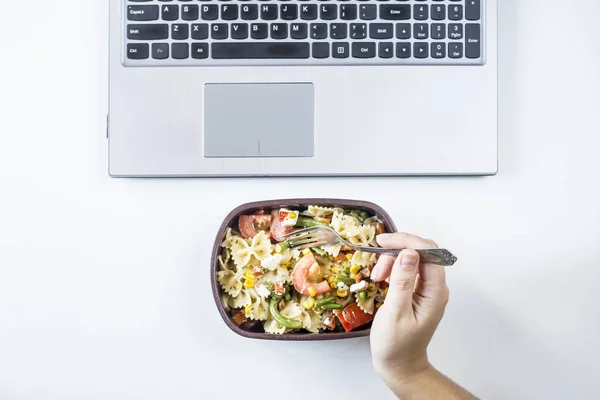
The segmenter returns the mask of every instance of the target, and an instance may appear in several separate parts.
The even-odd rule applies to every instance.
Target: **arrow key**
[[[396,26],[396,37],[399,39],[410,39],[411,37],[411,25],[408,23],[397,23]]]
[[[424,42],[415,42],[414,45],[414,56],[417,58],[428,58],[429,56],[429,47],[428,43]]]
[[[396,57],[399,58],[410,58],[411,56],[411,43],[409,42],[400,42],[396,43]]]
[[[381,58],[391,58],[393,55],[393,43],[389,42],[380,42],[378,46],[378,51],[380,59]]]

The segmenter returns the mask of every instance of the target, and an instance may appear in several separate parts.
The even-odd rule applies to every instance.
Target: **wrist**
[[[406,362],[398,363],[397,361],[393,361],[386,363],[374,363],[374,367],[376,371],[382,378],[385,382],[394,382],[394,384],[402,384],[407,383],[426,372],[434,369],[428,360],[427,355]]]

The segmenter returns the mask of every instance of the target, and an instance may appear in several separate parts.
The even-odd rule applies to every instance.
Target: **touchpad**
[[[204,155],[209,158],[240,157],[312,157],[314,153],[314,92],[312,83],[259,83],[240,84],[206,84],[204,88]]]

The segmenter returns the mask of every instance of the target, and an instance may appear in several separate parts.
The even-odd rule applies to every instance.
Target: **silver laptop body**
[[[257,0],[208,1],[110,0],[109,109],[107,135],[109,142],[109,174],[115,177],[286,176],[427,175],[489,175],[497,173],[497,0],[404,0],[377,1]]]

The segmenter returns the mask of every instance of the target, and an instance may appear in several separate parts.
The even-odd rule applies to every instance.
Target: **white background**
[[[369,199],[390,211],[400,229],[432,238],[458,255],[461,262],[447,271],[452,296],[444,319],[429,349],[434,365],[484,399],[591,399],[600,397],[598,376],[600,312],[599,212],[600,196],[600,46],[598,40],[600,1],[501,0],[500,41],[500,172],[496,177],[472,178],[208,180],[113,180],[107,176],[107,145],[104,128],[107,100],[107,2],[100,0],[0,1],[0,399],[316,399],[393,399],[371,368],[368,339],[317,343],[277,343],[246,340],[231,333],[218,316],[209,287],[209,255],[216,230],[225,214],[242,202],[272,198],[318,196]],[[398,158],[405,152],[419,149],[398,149]]]

